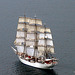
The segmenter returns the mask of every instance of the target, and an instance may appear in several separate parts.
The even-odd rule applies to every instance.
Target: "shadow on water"
[[[17,75],[57,75],[55,71],[53,69],[49,70],[44,70],[31,67],[21,63],[20,61],[16,62],[15,61],[15,66],[16,70],[15,70]]]

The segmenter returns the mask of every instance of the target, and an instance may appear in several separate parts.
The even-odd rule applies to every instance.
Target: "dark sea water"
[[[75,75],[75,0],[0,0],[0,75]],[[13,47],[13,42],[15,39],[17,25],[18,21],[18,17],[24,15],[24,11],[28,17],[34,17],[34,16],[36,12],[37,17],[43,20],[43,23],[46,23],[48,27],[50,27],[52,31],[53,37],[55,48],[55,53],[57,54],[53,55],[59,59],[59,64],[52,69],[54,70],[43,70],[30,67],[23,64],[22,64],[14,53],[12,49],[11,48],[11,44]]]

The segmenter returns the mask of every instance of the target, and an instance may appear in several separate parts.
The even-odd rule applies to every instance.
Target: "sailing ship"
[[[56,64],[57,66],[58,61],[55,57],[51,56],[54,54],[54,46],[51,32],[50,28],[48,28],[45,24],[44,26],[41,19],[37,19],[36,16],[34,18],[26,17],[25,15],[21,17],[19,17],[17,29],[16,40],[15,39],[14,44],[16,48],[16,49],[12,47],[13,51],[14,50],[18,57],[20,61],[24,64],[34,67],[44,69],[48,69],[54,67]]]

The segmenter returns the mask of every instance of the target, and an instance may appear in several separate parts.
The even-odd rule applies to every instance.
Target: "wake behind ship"
[[[12,46],[12,48],[18,56],[19,60],[23,63],[30,66],[43,69],[48,69],[53,67],[58,63],[56,58],[52,56],[54,53],[54,46],[52,38],[52,36],[50,28],[46,27],[46,25],[43,25],[41,19],[37,19],[36,17],[34,18],[32,18],[24,16],[25,17],[19,17],[19,19],[17,28],[16,41],[15,39],[14,44],[16,48],[15,50]]]

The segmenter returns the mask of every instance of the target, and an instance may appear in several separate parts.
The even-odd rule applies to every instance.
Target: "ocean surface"
[[[75,75],[75,0],[0,0],[0,75]],[[50,27],[52,31],[54,43],[55,49],[55,55],[53,55],[59,59],[59,64],[56,66],[51,70],[43,70],[30,67],[25,65],[20,62],[17,56],[16,56],[11,48],[11,46],[14,46],[13,43],[15,39],[16,35],[16,30],[18,22],[18,17],[20,16],[24,16],[24,12],[25,13],[27,17],[34,17],[35,14],[38,16],[36,17],[42,19],[43,23],[46,23],[48,27]]]

